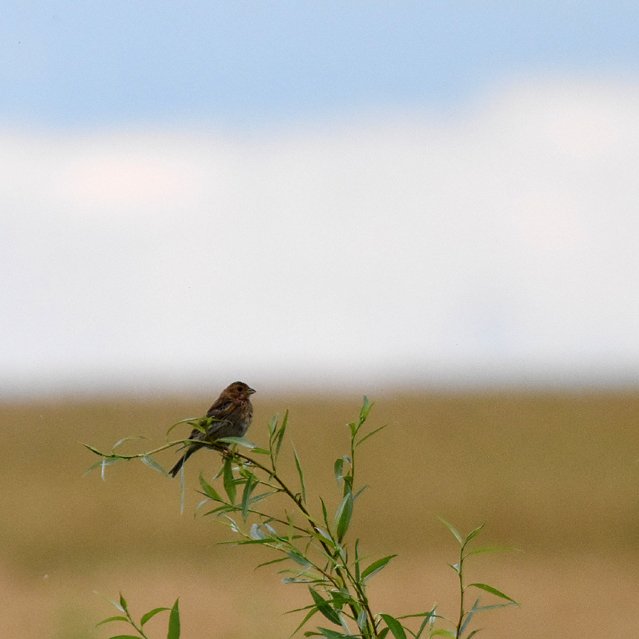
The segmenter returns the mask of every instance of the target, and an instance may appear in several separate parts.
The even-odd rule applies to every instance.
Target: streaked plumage
[[[189,437],[192,442],[183,455],[168,473],[173,477],[178,473],[188,458],[195,452],[207,444],[213,443],[220,438],[229,437],[243,437],[248,429],[252,420],[253,408],[249,398],[255,391],[246,384],[238,381],[231,384],[223,391],[207,412],[206,416],[214,419],[204,432],[198,429],[194,429]]]

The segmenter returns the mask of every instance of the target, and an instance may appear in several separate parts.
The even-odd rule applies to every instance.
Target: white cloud
[[[167,384],[190,380],[202,373],[221,382],[240,374],[294,381],[462,379],[474,377],[482,381],[515,375],[585,376],[614,372],[630,376],[639,372],[639,295],[636,291],[639,185],[639,86],[540,80],[498,90],[452,118],[426,113],[386,113],[249,134],[200,130],[143,129],[84,133],[0,132],[0,165],[4,179],[0,193],[4,311],[1,318],[0,375],[10,390],[63,383],[124,382],[133,372]]]

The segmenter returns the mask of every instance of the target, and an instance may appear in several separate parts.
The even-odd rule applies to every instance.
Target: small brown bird
[[[253,409],[249,396],[256,392],[243,382],[237,381],[226,387],[207,412],[206,417],[212,418],[212,423],[207,427],[205,433],[198,429],[194,429],[188,438],[194,442],[188,446],[184,454],[169,472],[174,478],[189,457],[200,448],[212,443],[221,438],[228,437],[243,437],[251,424]]]

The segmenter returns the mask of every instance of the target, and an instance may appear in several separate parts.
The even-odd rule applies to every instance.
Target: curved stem
[[[330,548],[323,538],[319,527],[306,507],[301,500],[294,494],[277,474],[274,469],[270,469],[252,458],[244,454],[233,450],[230,454],[251,464],[265,472],[279,485],[284,493],[294,502],[317,534],[317,538],[325,553],[335,564],[335,571],[339,578],[343,587],[348,591],[348,582],[350,582],[357,594],[367,615],[367,623],[371,638],[375,636],[375,624],[373,614],[369,607],[367,599],[360,586],[343,561],[340,566],[335,560],[335,553]],[[353,617],[356,621],[358,615],[357,611],[353,605],[349,604]],[[348,579],[344,575],[345,571]]]
[[[236,450],[232,451],[225,447],[204,444],[203,445],[250,464],[266,473],[277,485],[272,487],[286,494],[301,512],[316,534],[316,538],[321,546],[325,554],[332,562],[339,581],[331,577],[327,577],[337,589],[344,588],[348,593],[350,584],[353,588],[367,616],[367,627],[369,639],[373,639],[376,635],[376,626],[374,616],[369,606],[367,598],[361,586],[352,574],[344,561],[338,562],[336,558],[338,554],[330,548],[323,536],[319,526],[303,502],[287,485],[279,476],[274,468],[270,468],[258,461]],[[171,441],[144,453],[120,454],[113,451],[107,454],[85,443],[83,445],[95,454],[105,459],[117,459],[126,460],[139,459],[168,449],[180,445],[188,444],[191,440],[185,439]],[[358,617],[358,612],[354,604],[347,604],[355,621]],[[354,474],[353,457],[355,448],[352,441],[351,446],[351,478]],[[324,570],[320,570],[321,574],[325,574]]]
[[[117,459],[128,460],[137,459],[163,451],[175,446],[187,444],[192,441],[187,439],[183,439],[181,440],[174,440],[154,449],[143,453],[129,454],[122,454],[114,452],[113,450],[109,453],[105,453],[88,444],[85,443],[81,444],[95,454],[106,459]]]
[[[129,611],[125,610],[126,617],[128,618],[130,624],[140,635],[142,639],[148,639],[147,635],[143,631],[142,627],[138,627],[138,626],[133,619]]]
[[[465,615],[465,590],[463,580],[464,545],[462,545],[460,552],[460,557],[458,567],[458,574],[460,594],[460,602],[458,624],[457,622],[455,637],[457,639],[461,639],[461,629]]]
[[[304,557],[307,562],[320,574],[322,575],[328,580],[337,588],[339,588],[339,585],[333,576],[331,575],[315,563],[311,561],[306,557]],[[281,553],[288,554],[286,550],[280,547],[273,543],[268,543],[268,542],[263,545]],[[251,540],[252,538],[245,533],[239,532],[246,539]],[[298,529],[308,533],[306,530],[299,528]]]

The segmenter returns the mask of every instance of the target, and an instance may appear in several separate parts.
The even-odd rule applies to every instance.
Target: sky
[[[216,389],[238,377],[261,389],[316,388],[369,392],[408,387],[635,385],[639,374],[639,294],[636,290],[639,186],[635,175],[639,157],[639,5],[628,2],[408,2],[404,3],[336,2],[26,2],[3,8],[0,30],[0,253],[3,311],[0,317],[0,397],[126,390],[132,393]]]

